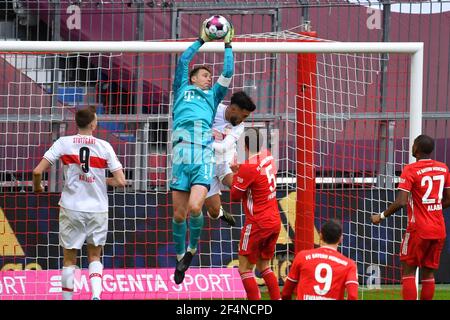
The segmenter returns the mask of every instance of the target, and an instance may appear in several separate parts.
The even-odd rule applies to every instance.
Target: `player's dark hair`
[[[201,66],[197,66],[192,69],[189,74],[189,80],[191,83],[191,78],[197,74],[200,70],[205,70],[212,74],[211,70],[208,66],[204,65],[199,65]]]
[[[258,128],[250,128],[245,131],[244,141],[245,145],[245,147],[252,153],[257,153],[261,150],[264,145],[264,138]]]
[[[423,154],[425,155],[429,155],[433,152],[434,148],[434,140],[430,137],[426,135],[419,135],[414,141],[415,146],[416,144],[417,150],[418,152]]]
[[[243,91],[236,91],[231,97],[230,103],[232,104],[236,104],[240,109],[244,109],[249,111],[252,112],[256,109],[256,106],[252,100],[250,96],[249,96]]]
[[[322,238],[325,243],[330,244],[335,244],[339,242],[342,234],[342,229],[341,225],[337,220],[331,219],[322,225],[321,230]]]
[[[75,120],[78,127],[78,128],[83,129],[87,127],[95,118],[96,108],[95,106],[89,106],[89,107],[78,110],[75,115]]]

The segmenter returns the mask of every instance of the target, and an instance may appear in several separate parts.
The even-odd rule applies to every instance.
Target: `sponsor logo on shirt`
[[[195,96],[195,92],[191,90],[188,90],[184,92],[184,99],[185,101],[189,101],[193,100]]]

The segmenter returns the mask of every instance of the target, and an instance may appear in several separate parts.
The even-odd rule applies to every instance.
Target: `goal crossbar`
[[[411,55],[410,100],[410,110],[409,147],[412,148],[413,140],[422,132],[422,100],[423,78],[423,54],[424,46],[423,42],[309,42],[265,41],[263,42],[233,42],[233,52],[240,53],[369,53],[394,53]],[[177,53],[182,52],[190,46],[190,42],[165,41],[161,42],[155,41],[82,41],[78,42],[62,41],[0,41],[1,52],[91,52],[96,53],[100,52],[121,53],[156,53],[166,52]],[[200,52],[220,52],[224,50],[223,42],[209,42],[200,48]],[[413,156],[409,155],[409,161],[414,162]]]
[[[233,42],[233,51],[245,53],[400,53],[415,54],[423,49],[423,42],[299,42],[275,41],[251,42]],[[164,42],[150,41],[84,41],[80,42],[58,41],[0,41],[2,52],[21,52],[25,51],[42,52],[102,52],[125,53],[150,53],[173,52],[182,52],[190,46],[191,42],[162,41]],[[209,42],[200,48],[199,52],[220,52],[224,50],[223,42]],[[276,42],[276,47],[272,44]]]

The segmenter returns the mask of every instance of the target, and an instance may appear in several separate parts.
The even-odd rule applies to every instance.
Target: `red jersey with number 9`
[[[444,163],[429,159],[422,159],[414,163],[405,166],[401,175],[398,189],[409,192],[408,210],[408,223],[407,232],[415,231],[420,238],[425,239],[441,239],[446,237],[445,223],[442,211],[442,200],[444,188],[450,188],[450,176],[448,168]]]
[[[246,223],[256,223],[262,226],[272,226],[275,224],[279,224],[280,218],[276,196],[276,168],[274,158],[268,150],[264,150],[255,155],[239,166],[239,171],[233,176],[232,194],[236,189],[244,193],[242,202],[246,216]]]
[[[288,279],[297,284],[297,300],[343,300],[346,287],[350,284],[358,284],[357,268],[355,262],[338,252],[333,248],[323,246],[316,249],[300,251],[296,256],[291,267],[288,275]]]

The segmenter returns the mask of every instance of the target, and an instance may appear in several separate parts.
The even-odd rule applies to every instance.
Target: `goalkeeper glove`
[[[231,42],[234,36],[234,28],[231,22],[230,23],[230,29],[227,34],[224,38],[224,43],[227,44],[231,44]]]
[[[204,43],[205,42],[211,41],[211,40],[207,35],[205,30],[206,28],[207,19],[201,24],[200,35],[200,39],[202,39]]]

